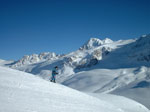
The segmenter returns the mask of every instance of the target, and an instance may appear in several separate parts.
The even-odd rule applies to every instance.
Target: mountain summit
[[[101,40],[97,38],[89,38],[91,39],[87,41],[89,42],[87,42],[80,48],[81,50],[86,49],[86,50],[91,49],[97,47],[98,47],[104,44],[111,43],[113,42],[111,39],[107,38],[103,40]]]

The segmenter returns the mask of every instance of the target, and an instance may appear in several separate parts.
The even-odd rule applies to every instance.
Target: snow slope
[[[135,104],[135,101],[134,101],[130,99],[128,99],[122,96],[118,96],[110,94],[104,94],[92,93],[88,93],[91,95],[100,99],[100,100],[104,100],[110,102],[115,105],[115,106],[120,107],[125,111],[129,112],[129,111],[133,112],[137,112],[138,111],[134,108],[137,108],[137,106],[140,107],[140,105],[139,104]]]
[[[115,69],[95,69],[88,71],[84,71],[73,75],[69,77],[61,84],[63,84],[70,87],[84,92],[93,93],[110,93],[127,97],[139,102],[144,105],[150,109],[150,93],[150,68],[148,67],[143,67],[145,66],[137,68]]]
[[[147,109],[142,105],[138,103],[124,98],[120,98],[117,103],[125,101],[125,103],[131,103],[132,105],[128,107],[126,106],[127,107],[124,106],[120,108],[119,105],[113,105],[113,103],[109,101],[96,98],[77,91],[58,84],[52,83],[44,80],[38,77],[36,77],[30,74],[14,70],[8,68],[0,67],[0,111],[3,112],[149,112],[149,110]],[[128,108],[129,110],[125,109],[123,108]],[[129,107],[131,108],[133,109],[129,109]]]

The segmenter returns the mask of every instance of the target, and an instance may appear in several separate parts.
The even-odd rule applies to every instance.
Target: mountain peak
[[[91,38],[79,49],[83,49],[81,50],[85,49],[89,49],[100,46],[103,44],[103,41],[97,38]]]
[[[102,40],[98,38],[91,38],[80,48],[81,50],[86,49],[91,49],[97,47],[98,47],[104,44],[111,43],[114,41],[110,40],[112,39],[106,38],[103,40]]]
[[[45,53],[36,54],[28,55],[24,55],[23,58],[19,59],[21,60],[16,61],[14,65],[11,66],[14,67],[21,66],[25,65],[37,63],[41,61],[49,60],[56,59],[61,55],[56,55],[56,54],[52,52],[53,53],[49,52],[43,52]]]
[[[111,43],[114,41],[108,38],[105,38],[103,41],[104,44]]]

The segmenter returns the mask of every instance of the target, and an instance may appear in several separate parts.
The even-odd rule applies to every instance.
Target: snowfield
[[[28,73],[26,73],[8,68],[0,67],[0,112],[150,112],[147,108],[140,104],[134,101],[121,97],[119,97],[115,96],[116,101],[114,105],[114,98],[109,95],[106,96],[108,97],[102,96],[98,98],[88,95],[61,85],[49,82],[33,75]],[[120,105],[121,103],[125,103],[121,106]],[[102,98],[105,97],[104,99]]]
[[[135,101],[128,99],[122,96],[118,96],[109,94],[104,94],[90,93],[90,95],[94,96],[102,100],[104,100],[110,102],[116,106],[121,108],[122,109],[126,112],[138,112],[139,110],[134,109],[138,107],[140,108],[140,105],[135,103]]]
[[[83,71],[73,75],[69,77],[65,80],[62,84],[72,88],[80,91],[92,93],[110,93],[127,97],[139,102],[144,105],[148,108],[150,109],[150,68],[146,67],[142,66],[144,67],[135,68],[117,69],[95,69],[88,71]]]

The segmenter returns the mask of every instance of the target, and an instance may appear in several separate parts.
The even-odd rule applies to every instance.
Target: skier
[[[51,82],[57,83],[56,82],[56,76],[58,73],[58,66],[55,66],[53,70],[52,69],[52,73]]]

